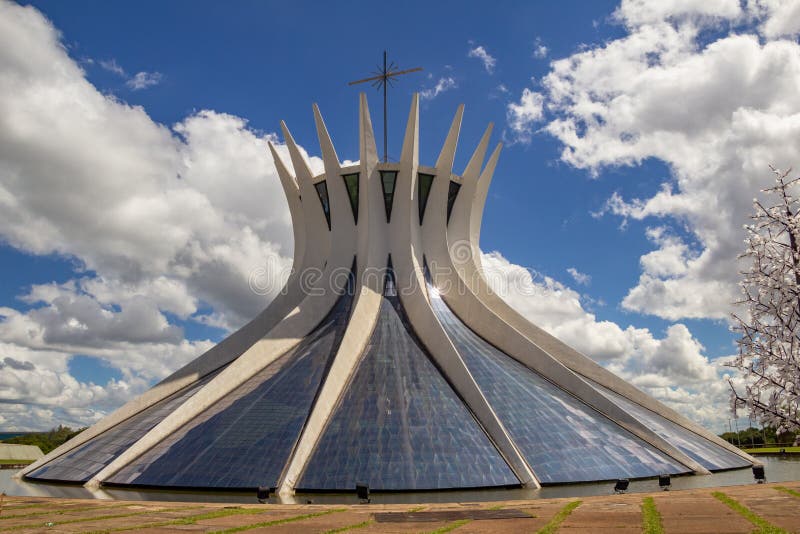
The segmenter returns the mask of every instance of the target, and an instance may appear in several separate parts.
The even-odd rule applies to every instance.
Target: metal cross
[[[387,124],[387,85],[393,85],[394,78],[401,75],[424,70],[420,67],[403,70],[399,70],[396,64],[392,62],[387,65],[387,52],[383,51],[383,67],[378,66],[378,70],[374,72],[372,77],[350,82],[348,85],[353,85],[372,81],[373,86],[379,90],[383,88],[383,110],[384,118],[383,122],[384,130],[384,156],[383,161],[388,163],[388,152],[387,147],[388,143]]]

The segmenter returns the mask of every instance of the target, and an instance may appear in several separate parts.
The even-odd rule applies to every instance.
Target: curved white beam
[[[475,416],[519,480],[526,486],[538,487],[539,483],[516,445],[491,407],[439,322],[428,301],[422,267],[422,241],[418,222],[416,188],[418,161],[418,95],[413,98],[405,135],[398,175],[394,209],[390,231],[390,246],[397,283],[397,292],[414,331],[450,383]],[[436,203],[429,196],[425,224],[428,224],[428,217],[433,215],[437,218],[446,217],[446,204]]]
[[[334,411],[366,349],[378,320],[382,299],[384,278],[388,255],[386,221],[383,210],[379,209],[383,204],[383,194],[377,169],[378,159],[366,98],[362,93],[360,100],[360,159],[359,172],[362,177],[359,194],[360,212],[359,218],[367,223],[358,224],[359,256],[365,260],[358,270],[356,299],[343,339],[296,447],[278,483],[278,494],[284,499],[292,495]]]

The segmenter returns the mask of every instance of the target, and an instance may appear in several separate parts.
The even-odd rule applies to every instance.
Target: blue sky
[[[267,262],[277,282],[291,257],[291,230],[265,139],[283,143],[277,126],[283,118],[313,161],[318,154],[310,104],[319,103],[341,158],[357,159],[357,91],[346,84],[375,70],[384,49],[403,68],[422,66],[425,71],[404,76],[390,93],[389,155],[397,157],[411,94],[421,92],[421,160],[433,163],[458,103],[467,106],[455,168],[461,170],[487,123],[495,123],[494,140],[505,142],[484,217],[481,247],[499,278],[527,273],[533,293],[506,296],[526,316],[680,411],[720,432],[727,423],[727,387],[721,362],[737,351],[728,321],[737,292],[737,259],[752,198],[770,179],[767,163],[784,168],[797,163],[800,108],[794,92],[800,77],[800,9],[795,1],[769,0],[666,1],[629,0],[506,3],[414,2],[404,4],[267,2],[65,2],[0,3],[0,251],[4,283],[0,287],[0,429],[43,429],[58,424],[89,424],[218,341],[266,303],[248,290],[247,273]],[[376,127],[380,128],[380,93],[365,85]]]

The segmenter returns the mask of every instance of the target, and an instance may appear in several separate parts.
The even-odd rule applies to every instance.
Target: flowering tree
[[[752,217],[753,223],[747,226],[746,250],[740,257],[750,262],[740,285],[744,296],[740,303],[747,311],[740,316],[734,314],[735,330],[742,335],[738,341],[739,356],[728,364],[742,371],[744,385],[737,387],[730,380],[732,411],[744,407],[752,417],[766,425],[777,427],[779,433],[800,428],[800,198],[794,194],[800,192],[800,178],[789,178],[790,170],[783,172],[771,167],[776,179],[775,186],[764,190],[773,200],[773,205],[766,207],[758,200],[754,200],[755,213]]]

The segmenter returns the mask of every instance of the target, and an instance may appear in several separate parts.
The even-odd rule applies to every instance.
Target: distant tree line
[[[737,432],[726,432],[718,436],[734,445],[746,448],[763,445],[768,446],[791,446],[800,435],[800,431],[788,431],[778,434],[776,427],[765,427],[761,429],[752,427]]]
[[[45,455],[84,430],[86,428],[73,429],[70,427],[61,425],[46,432],[30,433],[3,440],[3,443],[31,445],[38,446]]]

